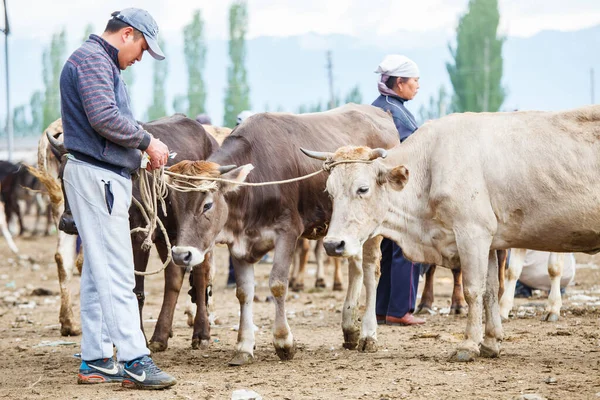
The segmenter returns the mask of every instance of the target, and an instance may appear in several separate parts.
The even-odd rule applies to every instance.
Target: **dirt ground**
[[[132,392],[114,384],[82,386],[76,384],[80,337],[61,337],[58,328],[59,297],[56,268],[53,259],[56,237],[17,238],[16,242],[22,252],[33,257],[37,264],[17,265],[3,240],[0,244],[0,399],[126,399],[131,398],[160,399],[230,399],[235,390],[245,389],[257,392],[266,399],[514,399],[523,394],[535,394],[547,399],[600,399],[600,269],[593,258],[581,256],[574,285],[568,288],[561,319],[555,324],[540,321],[545,299],[517,299],[514,318],[504,324],[505,338],[500,359],[481,359],[465,364],[448,362],[448,358],[461,339],[465,326],[465,317],[442,315],[450,303],[451,273],[438,269],[436,280],[436,307],[441,313],[427,316],[427,324],[421,327],[401,327],[379,326],[379,352],[367,354],[342,349],[341,315],[344,293],[328,289],[288,295],[287,314],[299,349],[293,361],[281,362],[275,354],[271,341],[271,328],[274,315],[274,303],[266,302],[270,264],[258,264],[256,270],[258,302],[254,305],[256,332],[255,363],[244,367],[229,367],[227,363],[233,354],[238,320],[238,303],[233,290],[225,287],[227,268],[224,248],[218,249],[214,294],[216,314],[221,325],[212,327],[213,342],[208,350],[191,350],[191,332],[183,312],[187,283],[182,291],[168,351],[152,355],[158,365],[176,377],[179,383],[171,389],[157,392]],[[148,277],[144,319],[146,332],[151,335],[162,299],[163,275]],[[76,315],[78,315],[79,279],[77,275],[72,282]],[[55,293],[49,296],[33,296],[32,291],[39,288],[47,289]],[[308,289],[314,282],[314,264],[309,264]],[[159,267],[158,257],[153,256],[150,269]],[[67,341],[63,345],[47,346],[57,341]],[[328,270],[328,286],[333,282]]]

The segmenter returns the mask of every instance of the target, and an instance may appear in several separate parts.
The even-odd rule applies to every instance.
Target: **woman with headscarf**
[[[397,325],[417,325],[425,323],[425,320],[416,317],[412,314],[415,308],[420,271],[420,265],[411,262],[403,257],[402,249],[393,240],[383,239],[381,246],[382,255],[381,264],[381,275],[377,289],[376,310],[378,324]],[[400,141],[403,141],[418,128],[415,118],[406,108],[404,103],[414,98],[419,88],[419,70],[416,63],[404,55],[387,55],[379,65],[375,72],[381,75],[378,85],[380,96],[371,104],[391,113],[400,137]]]

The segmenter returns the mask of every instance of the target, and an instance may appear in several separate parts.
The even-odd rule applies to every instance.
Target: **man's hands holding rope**
[[[148,155],[150,160],[146,167],[146,169],[150,171],[153,170],[158,169],[166,164],[168,160],[169,154],[169,150],[167,146],[162,142],[158,139],[152,138],[148,147],[145,151]]]

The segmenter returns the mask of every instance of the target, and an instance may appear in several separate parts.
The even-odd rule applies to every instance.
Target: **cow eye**
[[[213,204],[212,202],[209,202],[205,204],[204,203],[203,210],[205,212],[211,209]]]
[[[364,187],[360,187],[357,191],[357,194],[362,195],[366,194],[369,190],[369,188],[365,186],[362,186]]]

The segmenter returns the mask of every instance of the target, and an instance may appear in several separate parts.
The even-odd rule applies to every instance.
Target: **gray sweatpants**
[[[150,353],[146,346],[144,336],[140,328],[140,319],[137,301],[133,291],[135,285],[132,246],[131,242],[128,210],[131,203],[132,191],[132,181],[108,170],[88,164],[70,157],[65,167],[63,181],[74,219],[83,244],[84,258],[80,287],[81,319],[82,330],[81,351],[83,361],[113,357],[113,343],[117,349],[117,361],[129,361]]]

